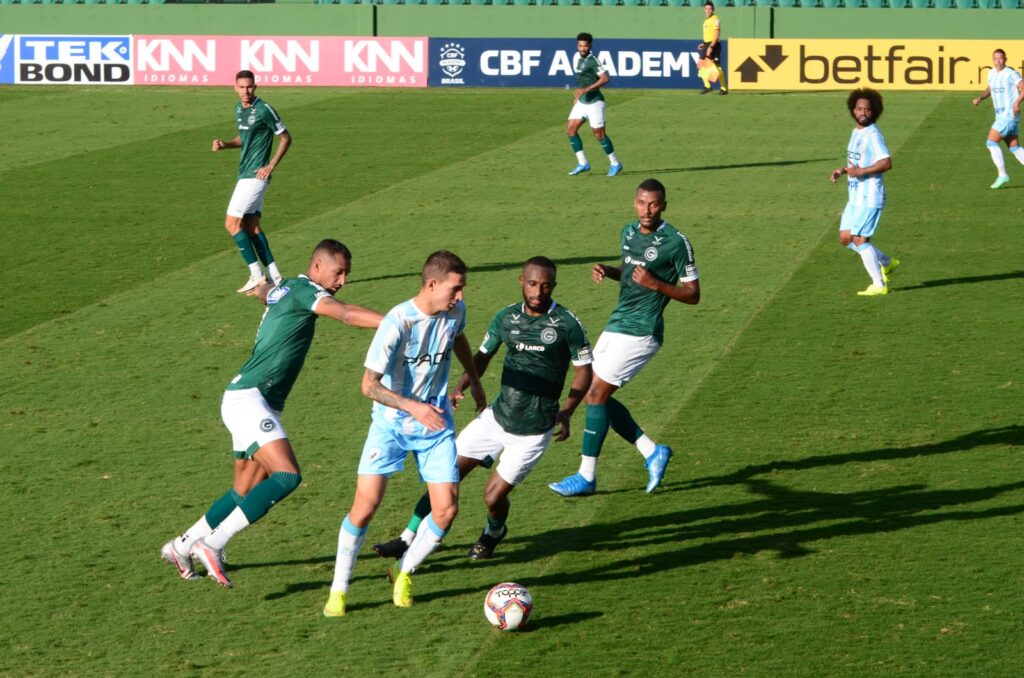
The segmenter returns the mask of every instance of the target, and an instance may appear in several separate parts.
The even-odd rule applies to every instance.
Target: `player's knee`
[[[441,528],[446,530],[452,525],[458,513],[458,505],[454,503],[447,506],[433,509],[432,510],[432,515],[435,523]]]
[[[285,472],[275,472],[270,477],[280,486],[284,496],[286,496],[298,488],[301,483],[301,474],[297,472],[293,473]]]
[[[851,234],[847,231],[841,231],[839,235],[839,241],[841,245],[846,246],[852,242],[852,238]]]

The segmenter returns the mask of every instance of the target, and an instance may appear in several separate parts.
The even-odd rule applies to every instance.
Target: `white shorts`
[[[253,455],[264,445],[274,440],[287,439],[287,434],[280,422],[280,412],[272,409],[257,388],[240,390],[226,390],[223,395],[221,410],[222,419],[232,436],[232,448],[237,459],[252,459]]]
[[[660,344],[651,336],[636,336],[604,331],[593,348],[593,373],[607,383],[618,387],[622,386],[636,376],[640,371],[654,356],[660,348]]]
[[[240,218],[249,215],[261,215],[262,207],[265,193],[270,183],[253,177],[238,180],[227,209],[227,215]]]
[[[491,468],[495,460],[499,462],[496,471],[501,478],[513,486],[521,483],[540,459],[547,447],[553,434],[553,430],[543,434],[531,435],[517,435],[506,432],[494,417],[493,408],[489,407],[462,430],[456,441],[458,456],[479,460],[485,468]]]
[[[576,101],[569,115],[568,119],[572,120],[577,119],[586,120],[592,129],[605,127],[605,119],[604,115],[605,101],[600,100],[589,104],[583,103]]]

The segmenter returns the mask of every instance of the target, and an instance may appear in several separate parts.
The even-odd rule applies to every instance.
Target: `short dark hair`
[[[1005,50],[1002,49],[1002,48],[998,48],[993,51],[993,55],[996,53],[1001,53],[1005,59],[1007,55],[1006,54]]]
[[[860,99],[867,99],[871,105],[873,120],[876,121],[881,117],[884,109],[882,97],[878,91],[870,88],[859,88],[852,91],[847,98],[847,107],[852,117],[857,103]]]
[[[577,35],[576,41],[584,41],[588,43],[588,44],[592,44],[593,40],[592,34],[586,32],[582,32]]]
[[[256,80],[254,73],[249,70],[241,70],[237,72],[235,78],[236,82],[241,79],[251,79],[255,84]]]
[[[651,178],[644,181],[637,187],[637,191],[657,192],[661,194],[662,202],[665,202],[667,197],[667,192],[664,185],[656,179]]]
[[[705,1],[702,6],[708,6],[712,7],[713,10],[715,7],[714,3],[710,0],[705,0]]]
[[[336,255],[341,254],[347,261],[351,262],[352,257],[351,252],[347,246],[337,240],[328,238],[320,241],[314,249],[312,254],[311,259],[315,258],[319,255],[326,255],[324,254]]]
[[[526,260],[523,265],[524,269],[529,266],[536,266],[549,269],[554,273],[558,272],[555,262],[544,256],[535,256]]]
[[[468,269],[464,261],[452,252],[445,250],[440,250],[431,254],[427,259],[422,268],[421,275],[424,285],[429,280],[445,280],[450,273],[462,274],[466,274]]]

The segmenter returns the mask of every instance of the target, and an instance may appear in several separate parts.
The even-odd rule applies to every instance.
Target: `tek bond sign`
[[[132,36],[28,36],[0,35],[0,84],[231,85],[237,70],[253,70],[259,84],[282,86],[404,87],[427,87],[427,38],[179,36],[136,35]]]
[[[434,87],[489,86],[498,87],[575,87],[574,65],[579,58],[572,39],[518,39],[430,38],[429,86]],[[647,40],[601,39],[596,43],[595,56],[608,72],[612,88],[703,88],[703,83],[697,75],[698,40]],[[725,64],[727,44],[723,51],[722,59]]]
[[[774,40],[730,39],[728,43],[731,54],[728,84],[733,90],[837,90],[867,87],[883,90],[956,90],[979,91],[985,88],[993,50],[999,47],[1007,51],[1007,64],[1019,71],[1024,67],[1024,41],[930,40]]]

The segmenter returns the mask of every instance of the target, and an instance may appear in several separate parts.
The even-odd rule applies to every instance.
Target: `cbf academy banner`
[[[429,38],[429,87],[489,86],[502,87],[575,87],[574,63],[578,58],[573,39],[519,39]],[[702,88],[703,84],[697,75],[697,40],[660,40],[602,39],[595,42],[595,55],[608,71],[611,81],[609,86],[619,88]],[[727,42],[722,49],[722,65],[727,66]]]

